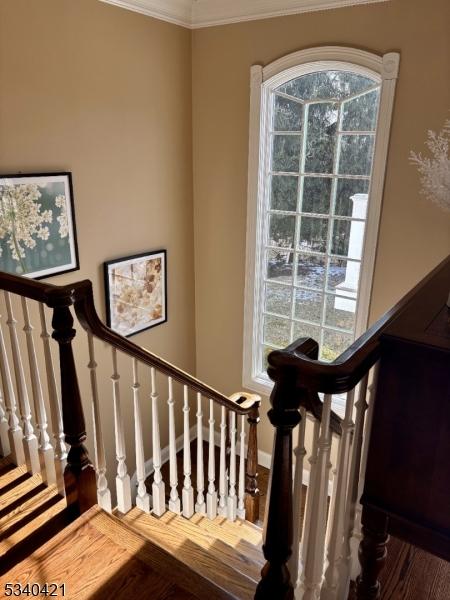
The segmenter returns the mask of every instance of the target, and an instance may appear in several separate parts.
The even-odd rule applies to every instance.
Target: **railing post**
[[[258,450],[257,427],[260,420],[259,413],[259,409],[260,403],[258,402],[249,414],[247,419],[249,424],[247,455],[246,477],[245,492],[245,518],[254,524],[259,518],[259,514],[260,492],[258,486]]]
[[[75,518],[86,511],[97,502],[96,480],[95,471],[84,445],[86,438],[86,429],[72,346],[72,341],[76,334],[73,324],[73,318],[69,307],[72,303],[71,297],[66,294],[50,298],[48,305],[53,308],[53,317],[52,322],[53,332],[52,336],[57,342],[59,346],[60,375],[61,379],[61,400],[65,441],[70,447],[67,458],[67,463],[64,473],[64,482],[68,507]]]
[[[388,517],[382,513],[372,509],[364,505],[362,513],[362,531],[363,537],[359,549],[359,560],[361,567],[361,572],[356,581],[356,596],[357,600],[379,600],[381,596],[380,589],[379,575],[385,563],[387,554],[386,546],[389,539],[388,531]]]
[[[275,428],[274,446],[268,493],[269,503],[265,520],[265,525],[263,551],[267,561],[261,572],[262,578],[257,587],[255,600],[292,600],[294,596],[294,590],[287,564],[292,552],[293,534],[292,444],[292,432],[302,419],[299,411],[300,401],[288,372],[277,373],[275,368],[271,368],[271,377],[276,380],[270,399],[272,407],[268,414],[270,421]]]

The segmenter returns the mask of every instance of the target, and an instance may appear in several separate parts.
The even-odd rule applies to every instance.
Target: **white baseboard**
[[[270,470],[272,457],[270,453],[258,449],[258,464]],[[168,445],[161,450],[161,465],[165,464],[169,459],[170,454]],[[145,476],[146,478],[153,473],[154,470],[152,458],[145,462]],[[131,477],[131,486],[133,502],[136,494],[137,480],[136,471]],[[175,443],[177,454],[183,447],[184,439],[184,435],[182,434],[176,438]],[[304,486],[309,486],[310,474],[309,470],[303,469],[302,481]],[[197,440],[197,426],[195,425],[190,428],[189,433],[190,442]],[[205,425],[202,429],[204,442],[209,440],[209,429]],[[220,432],[215,431],[214,438],[214,443],[218,448],[220,445]],[[330,481],[328,488],[328,495],[331,496],[332,490],[332,481]],[[236,452],[237,456],[241,456],[238,442]],[[247,452],[247,444],[245,444],[245,452]],[[295,457],[294,459],[294,468],[295,466]]]
[[[258,464],[268,469],[272,468],[271,467],[271,454],[258,449]],[[209,438],[209,430],[207,426],[203,426],[203,440],[208,442]],[[220,447],[220,432],[215,431],[214,436],[214,441],[216,446]],[[241,456],[240,455],[239,439],[238,441],[236,451],[237,456]],[[245,452],[247,453],[248,444],[245,444]],[[197,439],[196,431],[194,439]]]

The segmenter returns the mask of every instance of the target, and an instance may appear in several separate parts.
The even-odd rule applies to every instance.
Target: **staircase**
[[[167,512],[158,518],[135,507],[125,515],[116,510],[111,516],[95,505],[73,523],[68,524],[66,500],[58,494],[56,486],[45,486],[39,473],[30,477],[24,465],[16,467],[9,458],[1,458],[0,463],[0,564],[0,589],[4,590],[7,582],[43,585],[50,582],[65,583],[65,596],[72,598],[111,598],[122,598],[139,597],[143,590],[152,590],[148,596],[153,600],[173,598],[187,600],[201,599],[249,600],[253,598],[264,559],[261,547],[262,532],[260,528],[240,519],[233,522],[221,517],[211,520],[204,516],[196,514],[190,520]],[[79,556],[77,567],[73,561],[78,552]]]
[[[184,573],[191,589],[195,590],[199,597],[249,600],[253,599],[264,561],[261,545],[262,539],[262,531],[248,522],[242,521],[231,522],[219,517],[211,521],[206,517],[197,514],[188,520],[181,516],[168,513],[159,518],[143,513],[135,508],[125,515],[117,515],[121,522],[127,525],[129,529],[143,536],[163,550],[175,561],[179,561],[183,564],[178,566],[180,577]]]
[[[0,459],[0,574],[4,572],[22,558],[38,547],[67,524],[67,506],[65,498],[60,496],[55,485],[45,486],[41,474],[29,475],[26,469],[26,465],[15,466],[10,457]]]
[[[0,482],[0,570],[2,590],[7,582],[44,584],[53,581],[68,585],[67,597],[98,599],[140,597],[155,600],[183,599],[286,600],[299,600],[345,600],[351,580],[357,580],[357,600],[379,600],[376,578],[367,586],[359,577],[357,550],[361,537],[361,491],[363,486],[383,332],[417,292],[418,286],[330,365],[318,361],[318,344],[312,339],[302,339],[268,356],[268,374],[274,382],[269,417],[276,433],[267,496],[263,549],[261,529],[247,521],[259,521],[258,448],[259,396],[241,392],[228,397],[106,327],[96,313],[91,282],[85,281],[59,287],[0,272],[0,330]],[[343,420],[332,411],[333,394],[345,395],[345,412]],[[106,430],[114,432],[114,441],[105,445]],[[449,268],[450,259],[435,269]],[[38,342],[34,325],[40,322]],[[79,376],[86,367],[88,376]]]

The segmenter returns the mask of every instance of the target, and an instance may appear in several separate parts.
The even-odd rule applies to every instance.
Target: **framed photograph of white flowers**
[[[0,175],[0,270],[37,279],[79,269],[79,264],[73,204],[73,197],[71,173],[63,173]]]
[[[107,313],[107,325],[118,333],[127,337],[160,324],[167,321],[167,285],[166,250],[159,250],[105,262],[104,267]]]

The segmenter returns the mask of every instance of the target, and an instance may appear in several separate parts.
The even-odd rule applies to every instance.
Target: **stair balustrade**
[[[4,321],[0,320],[0,439],[2,456],[10,455],[15,465],[26,463],[29,473],[41,473],[44,483],[56,486],[61,494],[66,496],[70,514],[77,517],[96,503],[110,513],[115,505],[120,513],[128,513],[134,504],[142,510],[160,516],[168,510],[190,519],[195,512],[213,519],[219,514],[232,521],[238,518],[258,521],[257,448],[256,428],[260,398],[252,394],[240,393],[227,397],[197,379],[107,328],[101,321],[94,306],[91,282],[83,281],[65,286],[57,286],[0,272]],[[105,413],[113,415],[114,437],[107,442],[108,420]],[[216,449],[219,456],[219,480],[216,481]],[[164,464],[169,461],[168,480],[164,480]],[[227,430],[226,415],[229,415],[229,447],[227,452]],[[3,334],[5,324],[9,332],[9,345]],[[190,451],[195,452],[196,471],[192,473],[193,458]],[[126,435],[134,429],[134,445]],[[115,462],[116,468],[110,474],[107,469]],[[182,451],[182,462],[178,463],[178,452]],[[42,347],[38,347],[37,332],[40,336]],[[191,444],[196,438],[196,448],[191,451]],[[105,372],[111,383],[105,386]],[[50,335],[48,325],[51,320],[53,330]],[[33,322],[39,322],[39,332],[34,327]],[[204,414],[209,416],[208,423],[203,422]],[[74,316],[82,327],[74,325]],[[249,443],[246,449],[246,426]],[[205,472],[205,450],[208,458]],[[93,433],[88,440],[87,430]]]
[[[432,277],[448,268],[448,257],[333,362],[327,363],[318,360],[319,349],[317,343],[309,338],[299,339],[283,350],[275,350],[268,355],[268,375],[274,381],[269,418],[275,430],[274,448],[269,486],[263,550],[266,561],[255,596],[256,600],[320,600],[344,600],[348,597],[350,580],[357,580],[359,574],[358,545],[361,564],[369,563],[367,544],[362,542],[360,500],[364,486],[364,479],[383,334],[391,323],[403,312]],[[333,394],[346,397],[343,419],[332,411]],[[292,449],[293,430],[298,426],[296,449]],[[305,440],[309,431],[309,451]]]
[[[168,510],[189,519],[195,512],[211,520],[219,515],[233,521],[237,518],[258,521],[259,513],[257,426],[259,421],[260,397],[242,392],[228,397],[103,325],[95,310],[91,282],[83,281],[66,286],[56,286],[0,272],[0,450],[17,465],[26,464],[29,473],[41,472],[44,482],[55,485],[67,498],[68,513],[75,518],[97,503],[108,512],[115,506],[120,513],[129,513],[133,506],[161,517]],[[266,560],[255,595],[255,600],[345,600],[348,595],[350,580],[358,580],[360,597],[377,597],[376,577],[371,575],[374,541],[362,540],[360,498],[363,489],[383,333],[441,268],[448,269],[448,258],[333,362],[320,362],[318,344],[312,339],[300,339],[283,350],[274,350],[268,357],[268,376],[274,381],[269,418],[275,431],[265,519],[263,551]],[[333,395],[346,398],[342,417],[333,412]],[[110,445],[106,443],[109,412],[114,430]],[[33,323],[40,321],[41,353]],[[366,576],[359,579],[358,548]],[[74,328],[74,314],[86,334]],[[5,338],[5,325],[9,332],[10,345]],[[86,423],[85,413],[93,416]],[[75,359],[81,354],[85,363]]]

